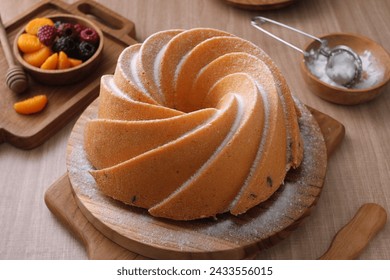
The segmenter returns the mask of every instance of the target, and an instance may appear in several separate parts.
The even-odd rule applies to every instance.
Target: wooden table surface
[[[335,118],[346,126],[346,138],[330,160],[324,190],[315,209],[302,225],[285,240],[270,249],[260,252],[257,259],[316,259],[325,252],[336,232],[351,219],[361,205],[368,202],[379,203],[390,213],[390,124],[390,87],[378,98],[366,104],[354,106],[335,105],[319,99],[308,90],[299,69],[300,54],[255,30],[249,23],[251,16],[262,15],[278,20],[315,35],[337,32],[357,33],[372,38],[390,51],[390,0],[301,0],[284,9],[262,12],[241,10],[225,4],[223,0],[100,0],[99,2],[134,22],[136,26],[137,40],[142,41],[155,32],[166,29],[177,28],[208,27],[222,29],[249,40],[263,48],[281,69],[294,93],[305,103]],[[73,120],[45,143],[37,148],[27,151],[15,148],[8,144],[0,144],[0,259],[86,259],[87,255],[83,246],[48,210],[44,202],[44,194],[48,187],[66,172],[65,155],[67,140],[75,121]],[[361,255],[360,259],[390,259],[390,225],[388,225],[373,239]],[[5,24],[39,1],[29,0],[12,1],[4,0],[0,2],[1,16]],[[302,47],[307,43],[307,39],[277,28],[269,27],[272,31]]]

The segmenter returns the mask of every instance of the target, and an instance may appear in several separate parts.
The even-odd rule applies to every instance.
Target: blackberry
[[[85,28],[80,32],[80,36],[79,36],[81,41],[85,41],[93,44],[97,44],[99,40],[99,36],[95,30],[91,28]]]
[[[77,57],[83,61],[85,61],[91,57],[95,52],[96,51],[96,47],[92,44],[88,42],[82,40],[78,46],[78,55]]]
[[[57,30],[54,26],[48,25],[44,25],[38,29],[37,36],[42,43],[47,46],[48,46],[52,45],[57,36]]]
[[[58,52],[62,51],[66,53],[68,56],[72,57],[78,52],[77,49],[77,43],[74,38],[70,37],[59,37],[55,42],[52,47],[52,49],[54,52]]]
[[[62,37],[75,37],[77,36],[76,31],[74,28],[74,25],[70,23],[64,23],[60,24],[58,28],[57,28],[59,36]]]

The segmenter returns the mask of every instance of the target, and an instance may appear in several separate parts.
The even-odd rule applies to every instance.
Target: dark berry
[[[60,37],[75,37],[77,36],[76,32],[74,28],[74,25],[70,23],[64,23],[60,24],[57,30]]]
[[[81,31],[80,36],[80,40],[83,41],[88,42],[94,44],[96,44],[99,40],[99,36],[95,30],[91,28],[85,28],[85,29]]]
[[[81,24],[77,23],[75,24],[74,25],[74,29],[78,37],[79,36],[80,36],[81,31],[83,31],[86,27],[87,29],[87,27]]]
[[[40,41],[41,42],[45,45],[48,46],[52,45],[57,36],[57,29],[53,26],[48,25],[44,25],[38,29],[37,35]]]
[[[96,51],[96,47],[92,44],[88,42],[84,41],[82,41],[78,46],[78,58],[79,58],[83,61],[85,61],[91,57],[95,52]]]
[[[73,56],[78,52],[77,43],[74,38],[70,37],[59,37],[55,42],[52,47],[52,49],[54,52],[58,52],[62,51],[66,53],[67,55],[72,57]]]

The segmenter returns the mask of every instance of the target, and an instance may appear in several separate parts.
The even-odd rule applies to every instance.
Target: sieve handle
[[[252,26],[270,36],[288,46],[302,53],[305,57],[309,56],[309,53],[290,43],[284,40],[263,28],[261,27],[264,23],[268,22],[282,27],[293,31],[310,38],[315,40],[321,43],[321,46],[325,46],[327,43],[326,41],[307,33],[287,25],[274,20],[272,20],[268,18],[260,16],[257,16],[252,18],[251,23]]]

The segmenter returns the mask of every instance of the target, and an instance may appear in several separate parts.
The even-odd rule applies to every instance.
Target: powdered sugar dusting
[[[133,80],[138,88],[145,94],[149,97],[152,97],[142,83],[140,77],[138,76],[139,74],[137,70],[137,62],[139,58],[139,52],[137,52],[132,58],[130,62],[130,76]]]
[[[310,72],[322,81],[328,84],[337,87],[346,88],[340,84],[335,81],[337,81],[350,80],[354,73],[346,73],[348,68],[352,68],[349,65],[342,61],[338,64],[334,66],[332,72],[333,74],[329,76],[326,69],[327,68],[328,58],[320,53],[317,58],[312,61],[306,63],[307,66]],[[365,50],[360,56],[362,63],[362,71],[363,69],[362,77],[357,83],[352,86],[352,89],[362,89],[372,87],[380,83],[383,79],[385,73],[384,68],[377,60],[370,51]],[[330,77],[335,77],[338,79],[334,80]],[[346,77],[342,76],[346,74]]]
[[[89,120],[96,118],[96,103],[87,110],[77,123],[71,137],[67,161],[70,179],[81,210],[98,229],[103,229],[118,240],[132,240],[121,245],[138,243],[147,246],[194,254],[198,252],[222,252],[260,243],[262,245],[283,231],[283,235],[301,219],[308,209],[312,207],[320,193],[325,174],[326,162],[324,143],[319,129],[309,112],[297,101],[299,107],[302,112],[299,122],[305,146],[305,153],[303,162],[299,168],[288,173],[284,184],[271,198],[238,217],[226,213],[214,219],[201,219],[189,222],[183,222],[154,218],[145,210],[116,201],[102,194],[99,190],[91,174],[93,169],[83,148],[84,142],[83,137],[85,125]],[[202,101],[213,86],[223,78],[229,78],[229,74],[244,73],[254,78],[259,92],[256,97],[262,99],[265,112],[265,124],[262,131],[264,138],[259,142],[259,155],[252,154],[257,164],[265,147],[266,136],[274,127],[272,123],[275,112],[294,110],[289,91],[284,89],[286,85],[274,70],[272,62],[266,63],[253,54],[248,53],[244,52],[229,52],[223,55],[216,55],[205,65],[198,67],[193,76],[197,77],[194,85],[189,78],[188,88],[194,87],[190,94],[186,93],[182,97],[193,103],[186,111],[201,109]],[[114,95],[121,98],[127,89],[127,83],[131,83],[131,89],[136,89],[143,92],[146,102],[150,101],[148,97],[158,94],[154,87],[161,87],[162,94],[166,94],[168,106],[172,106],[174,102],[168,98],[172,94],[170,89],[178,78],[174,70],[184,67],[183,61],[191,50],[205,39],[226,34],[218,31],[200,29],[190,34],[186,32],[178,43],[166,45],[159,40],[143,46],[142,50],[153,49],[153,55],[149,56],[140,51],[140,44],[133,48],[128,47],[126,61],[120,60],[117,66],[119,79],[108,80],[106,86],[112,90]],[[243,116],[254,113],[245,103],[245,96],[235,92],[238,110],[234,123],[226,128],[231,130],[215,152],[202,166],[207,167],[217,154],[235,137],[235,133],[248,139],[247,134],[239,134],[239,127],[245,120]],[[121,180],[121,191],[126,192],[133,182],[122,180],[115,176],[112,180]],[[284,161],[284,147],[281,153],[275,152],[272,159],[278,162]],[[158,147],[162,149],[173,146],[180,138]],[[284,142],[284,127],[278,126]],[[236,151],[240,151],[242,145],[231,145],[237,147]],[[119,82],[120,90],[114,86],[115,82]],[[191,133],[202,127],[200,123]],[[290,120],[286,111],[285,121]],[[291,140],[291,136],[287,135],[287,143]],[[214,197],[206,202],[214,203]],[[202,167],[194,176],[203,171]],[[185,71],[180,71],[180,75],[185,75]],[[209,120],[218,117],[217,113]],[[276,93],[275,83],[279,86]],[[290,119],[296,124],[295,117]],[[158,81],[155,86],[152,80]]]
[[[269,126],[269,112],[270,114],[269,104],[267,98],[267,93],[261,84],[260,84],[256,81],[255,81],[257,89],[258,89],[258,93],[261,97],[263,99],[264,109],[264,123],[263,134],[254,160],[249,172],[249,174],[243,186],[240,191],[236,197],[232,202],[229,207],[230,210],[237,202],[241,197],[243,190],[245,190],[253,176],[254,173],[258,165],[263,154],[265,143],[268,136]]]
[[[305,149],[303,161],[299,168],[290,172],[284,185],[267,201],[253,208],[246,213],[237,217],[225,213],[216,219],[206,219],[188,222],[178,222],[151,217],[145,210],[124,205],[109,198],[100,193],[89,171],[92,168],[84,153],[82,136],[87,118],[81,118],[76,125],[71,137],[71,145],[67,162],[69,175],[76,197],[80,200],[88,214],[93,216],[94,222],[109,228],[115,228],[116,232],[114,233],[143,244],[157,244],[161,247],[175,248],[179,252],[189,252],[214,251],[218,245],[218,250],[229,250],[239,247],[256,243],[266,244],[270,238],[282,231],[289,231],[289,227],[294,227],[295,223],[305,215],[309,208],[313,206],[321,192],[323,180],[325,176],[326,152],[322,136],[319,128],[311,115],[302,104],[298,104],[301,111],[300,126]],[[96,107],[91,108],[87,114],[95,116]]]

